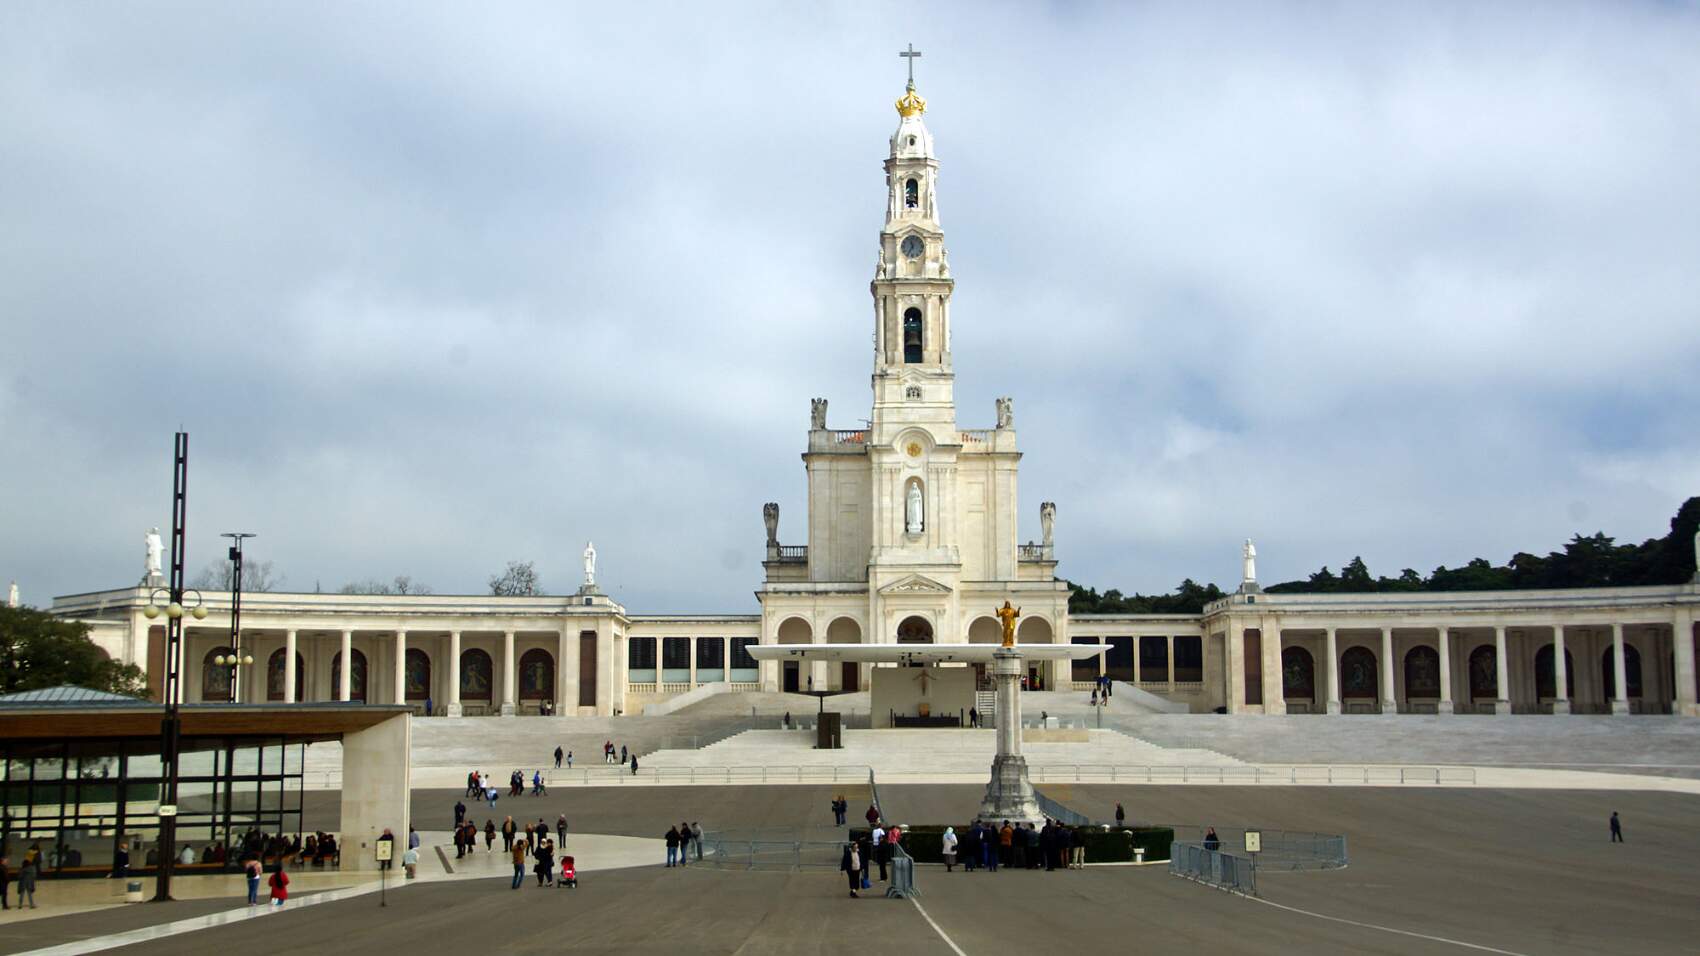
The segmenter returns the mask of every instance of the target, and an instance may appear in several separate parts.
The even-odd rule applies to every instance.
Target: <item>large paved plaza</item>
[[[1050,786],[1050,795],[1080,809],[1105,814],[1120,800],[1135,819],[1184,824],[1247,825],[1346,834],[1351,865],[1335,872],[1260,873],[1261,903],[1172,878],[1163,866],[1105,866],[1078,872],[949,873],[934,865],[919,868],[920,905],[881,898],[847,899],[841,877],[828,871],[670,870],[656,864],[599,870],[596,858],[583,856],[578,890],[509,889],[503,876],[435,879],[392,891],[384,908],[371,893],[313,905],[305,895],[281,913],[123,947],[119,952],[176,953],[359,951],[527,953],[551,951],[694,953],[867,953],[871,944],[891,952],[975,954],[1049,950],[1069,943],[1135,945],[1152,952],[1285,953],[1425,953],[1498,951],[1512,953],[1691,952],[1700,933],[1700,876],[1690,864],[1700,850],[1700,802],[1686,795],[1620,792],[1295,788]],[[657,838],[673,822],[698,819],[706,829],[821,826],[830,822],[826,804],[841,790],[824,786],[579,789],[502,801],[500,809],[525,820],[570,815],[569,847],[595,833]],[[159,907],[135,906],[2,925],[0,950],[9,954],[203,914],[245,909],[238,903],[200,900]],[[888,816],[910,823],[961,820],[979,797],[975,786],[880,786]],[[413,813],[428,831],[451,819],[455,791],[415,791]],[[1622,812],[1629,843],[1617,847],[1607,842],[1605,820],[1612,809]],[[865,809],[866,789],[842,788],[854,812]],[[462,866],[463,873],[499,871],[500,846],[479,868]],[[442,869],[433,851],[424,866]]]

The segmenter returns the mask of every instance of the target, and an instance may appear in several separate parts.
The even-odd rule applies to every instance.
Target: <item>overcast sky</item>
[[[1039,501],[1056,500],[1059,574],[1100,587],[1163,592],[1187,577],[1233,585],[1242,537],[1256,539],[1266,583],[1363,556],[1377,574],[1556,548],[1575,531],[1655,537],[1700,480],[1700,13],[1692,4],[772,4],[206,4],[7,2],[0,15],[0,581],[17,578],[27,603],[136,581],[146,528],[169,525],[171,432],[191,432],[189,567],[221,557],[220,531],[257,531],[250,557],[273,560],[292,591],[407,573],[443,592],[478,592],[507,559],[533,559],[550,591],[575,587],[585,540],[596,540],[604,586],[633,612],[756,610],[764,500],[782,503],[781,539],[805,541],[803,452],[811,396],[829,398],[833,428],[868,416],[872,277],[905,43],[923,50],[916,74],[942,166],[940,202],[956,285],[952,329],[961,425],[990,427],[995,395],[1012,394],[1022,448],[1021,539],[1036,537]]]

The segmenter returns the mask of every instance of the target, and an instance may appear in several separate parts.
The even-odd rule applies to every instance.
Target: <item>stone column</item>
[[[1397,714],[1398,710],[1393,653],[1393,643],[1390,627],[1381,627],[1380,631],[1381,637],[1381,710],[1383,714]]]
[[[1612,661],[1615,672],[1615,697],[1612,703],[1612,714],[1617,715],[1626,715],[1630,713],[1630,708],[1627,690],[1627,679],[1624,644],[1623,627],[1622,623],[1613,623],[1612,628],[1613,650]]]
[[[1166,636],[1167,652],[1167,662],[1168,666],[1167,675],[1167,682],[1171,691],[1173,691],[1175,682],[1175,665],[1174,650],[1175,644],[1174,635]]]
[[[405,672],[406,658],[406,631],[398,629],[395,634],[394,663],[394,702],[399,705],[406,705],[406,676]]]
[[[1336,627],[1330,626],[1325,629],[1326,657],[1326,667],[1325,671],[1327,688],[1326,713],[1337,715],[1342,712],[1339,683]]]
[[[459,717],[463,715],[463,708],[460,697],[461,676],[460,671],[461,645],[461,631],[453,630],[449,633],[447,705],[446,714],[450,717]]]
[[[1567,687],[1567,666],[1565,656],[1563,626],[1556,623],[1553,627],[1553,647],[1554,695],[1553,711],[1554,715],[1569,714],[1571,710]]]
[[[1673,641],[1675,698],[1673,714],[1687,716],[1700,716],[1700,706],[1697,702],[1696,685],[1696,666],[1693,634],[1694,612],[1691,608],[1679,607],[1675,613],[1673,624]]]
[[[1284,692],[1284,677],[1281,663],[1282,659],[1281,628],[1272,618],[1265,618],[1260,632],[1262,636],[1262,676],[1264,692],[1264,714],[1286,714]]]
[[[558,632],[558,652],[556,658],[557,675],[554,707],[556,715],[573,713],[577,705],[577,693],[578,687],[577,668],[568,669],[569,631],[563,630]],[[569,699],[569,683],[573,695]],[[599,668],[602,661],[598,660]]]
[[[516,712],[515,631],[507,630],[504,634],[502,673],[503,696],[500,714],[512,717]]]
[[[1507,651],[1506,628],[1502,625],[1496,625],[1494,629],[1495,635],[1496,699],[1494,706],[1496,715],[1509,715],[1513,712],[1510,694],[1509,659]]]
[[[1452,682],[1451,663],[1448,630],[1445,626],[1438,626],[1437,630],[1440,674],[1440,699],[1437,705],[1437,712],[1441,714],[1450,714],[1454,712],[1454,704],[1452,694]]]
[[[338,694],[338,700],[346,703],[351,700],[352,644],[352,631],[346,629],[341,632],[340,668]]]
[[[286,631],[285,645],[284,690],[284,703],[297,703],[295,693],[297,673],[297,631],[292,628]]]

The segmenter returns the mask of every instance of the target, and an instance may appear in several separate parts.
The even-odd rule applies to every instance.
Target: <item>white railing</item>
[[[867,430],[829,430],[827,434],[835,444],[866,444],[867,438]]]
[[[628,683],[627,692],[631,694],[653,694],[657,692],[657,683],[653,682],[643,682],[639,683]]]
[[[688,680],[683,682],[661,682],[659,685],[659,693],[666,694],[680,694],[688,692],[692,689],[692,685]]]
[[[730,690],[733,692],[753,692],[761,690],[761,685],[759,681],[754,682],[730,682]]]
[[[996,433],[995,429],[960,429],[959,433],[963,444],[974,444],[989,443],[993,441]]]

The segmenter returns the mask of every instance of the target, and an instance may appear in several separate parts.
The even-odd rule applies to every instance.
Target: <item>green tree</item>
[[[113,661],[88,637],[89,625],[78,622],[65,621],[33,608],[0,607],[0,692],[7,693],[69,685],[139,697],[146,693],[145,675],[137,666]]]

